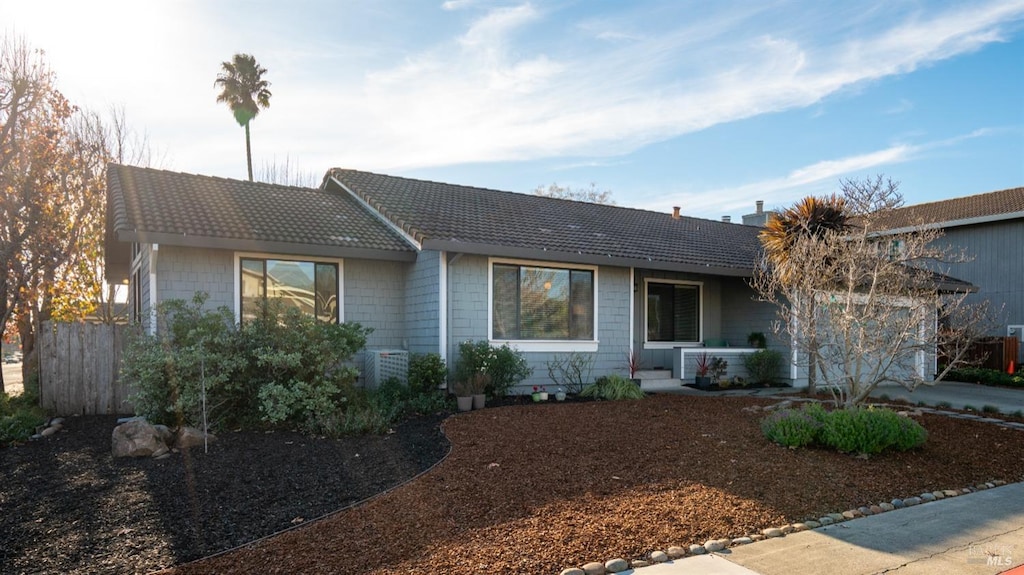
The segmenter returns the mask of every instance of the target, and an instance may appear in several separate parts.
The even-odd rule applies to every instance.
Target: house
[[[998,312],[997,324],[988,335],[999,336],[1013,336],[1024,340],[1024,258],[1021,251],[1024,246],[1024,186],[998,191],[903,207],[892,211],[881,224],[892,234],[920,229],[941,229],[944,235],[938,240],[942,245],[964,250],[970,261],[952,264],[943,272],[979,287],[968,299],[969,304],[988,300],[991,310]]]
[[[108,168],[107,273],[110,281],[129,283],[133,317],[153,331],[152,305],[170,299],[189,299],[197,290],[210,293],[209,306],[228,306],[243,321],[256,297],[280,297],[327,321],[355,321],[374,329],[367,343],[368,355],[383,350],[441,354],[453,366],[459,342],[486,339],[496,345],[507,343],[523,352],[535,372],[522,386],[551,385],[545,365],[555,356],[578,352],[593,358],[594,374],[627,373],[626,357],[631,351],[640,355],[644,369],[692,377],[693,350],[701,348],[730,359],[729,376],[742,374],[741,355],[751,332],[769,333],[776,309],[755,299],[747,281],[760,255],[759,228],[673,214],[594,204],[340,169],[330,170],[317,190],[115,165]],[[769,335],[769,346],[786,352],[788,346]]]

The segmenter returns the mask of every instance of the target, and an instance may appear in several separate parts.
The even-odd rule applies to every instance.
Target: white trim
[[[631,267],[629,269],[629,352],[631,357],[634,352],[635,339],[635,307],[636,291],[639,289],[636,283],[635,268]]]
[[[651,278],[644,278],[643,289],[643,349],[670,349],[680,347],[701,347],[704,340],[704,311],[705,306],[704,299],[704,281]],[[675,342],[649,341],[648,336],[649,331],[647,323],[647,308],[648,288],[650,283],[655,283],[679,285],[696,285],[699,289],[699,326],[698,341]]]
[[[331,174],[330,179],[332,181],[351,196],[355,200],[366,210],[380,221],[397,233],[410,244],[415,247],[418,251],[422,251],[422,244],[407,232],[381,213],[378,209],[372,206],[359,195],[353,191]]]
[[[599,341],[579,340],[500,340],[488,339],[489,343],[493,346],[501,346],[506,344],[515,349],[522,352],[573,353],[571,352],[586,353],[590,353],[597,352],[599,347]]]
[[[488,341],[493,345],[499,345],[507,344],[525,352],[559,352],[563,353],[578,352],[596,352],[598,348],[599,306],[599,267],[590,265],[490,257],[487,264],[487,333]],[[553,269],[584,270],[593,272],[593,329],[594,339],[590,340],[499,340],[493,339],[493,270],[494,264],[509,264]]]
[[[240,263],[241,258],[268,259],[284,261],[321,263],[333,263],[338,265],[337,289],[338,297],[338,322],[342,324],[345,320],[344,311],[344,260],[339,258],[310,257],[258,252],[233,252],[233,305],[236,323],[241,321],[241,285],[240,276],[241,272]]]
[[[447,339],[448,337],[447,311],[448,305],[448,269],[447,254],[444,250],[439,253],[439,279],[438,286],[439,308],[439,348],[438,353],[448,366],[449,364]]]
[[[157,310],[158,300],[157,277],[157,267],[159,248],[159,244],[150,244],[149,274],[150,278],[149,291],[149,308],[150,322],[148,331],[150,335],[155,335],[157,328]]]

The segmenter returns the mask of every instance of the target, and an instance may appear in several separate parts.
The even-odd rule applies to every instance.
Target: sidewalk
[[[733,548],[713,555],[691,557],[625,573],[639,575],[817,575],[823,573],[842,573],[846,575],[863,575],[881,573],[905,575],[996,575],[1024,565],[1024,482],[1005,486],[897,510]]]

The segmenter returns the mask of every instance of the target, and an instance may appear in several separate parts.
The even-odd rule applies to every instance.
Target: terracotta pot
[[[474,394],[472,397],[472,409],[483,409],[485,406],[486,398],[486,394]]]
[[[473,400],[472,396],[464,396],[466,397],[457,396],[457,404],[459,412],[470,411],[473,406]]]

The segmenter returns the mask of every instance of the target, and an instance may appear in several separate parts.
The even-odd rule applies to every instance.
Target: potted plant
[[[626,355],[626,363],[629,373],[629,377],[637,386],[641,385],[641,381],[636,376],[638,372],[642,369],[640,354],[633,349],[630,349]]]
[[[485,407],[486,397],[485,391],[491,380],[490,376],[486,373],[476,371],[470,379],[470,389],[473,409],[481,409]]]
[[[711,359],[709,371],[710,377],[713,383],[721,384],[722,378],[726,373],[728,367],[728,363],[725,359],[717,357],[712,357]]]
[[[472,384],[469,380],[459,379],[453,383],[453,391],[456,397],[459,412],[472,410],[473,405],[473,400],[472,396],[473,392]]]
[[[750,346],[754,348],[761,349],[766,349],[766,335],[762,332],[751,332],[748,336],[747,341]]]
[[[709,374],[713,358],[703,351],[701,354],[697,355],[695,359],[696,365],[695,385],[699,388],[705,388],[710,387],[711,381]]]
[[[556,389],[555,395],[556,401],[560,402],[565,400],[566,398],[566,394],[564,390],[560,387]]]
[[[533,386],[532,399],[534,402],[538,402],[542,401],[541,394],[541,387],[537,386]]]

